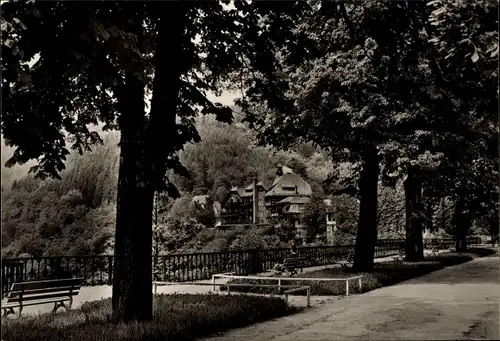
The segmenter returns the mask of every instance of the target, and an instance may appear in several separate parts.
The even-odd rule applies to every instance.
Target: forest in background
[[[181,160],[191,174],[190,179],[171,173],[170,177],[181,193],[181,198],[174,200],[159,198],[156,207],[158,213],[154,236],[154,252],[162,254],[167,252],[218,251],[230,249],[263,248],[286,246],[293,235],[284,223],[281,229],[237,227],[226,230],[210,229],[214,222],[212,210],[202,209],[191,202],[194,195],[209,194],[214,200],[221,201],[231,186],[244,186],[256,177],[270,183],[275,177],[277,163],[285,164],[308,180],[313,189],[313,199],[306,210],[312,225],[321,225],[324,221],[324,210],[321,199],[332,194],[339,186],[327,181],[333,173],[342,178],[350,177],[351,165],[346,163],[334,165],[326,152],[304,143],[291,147],[288,152],[257,146],[254,134],[246,125],[238,121],[231,125],[218,122],[211,116],[204,116],[197,119],[197,126],[202,140],[194,144],[187,144],[180,154]],[[60,180],[53,179],[39,180],[28,174],[29,164],[7,168],[3,165],[12,152],[2,142],[2,257],[107,254],[112,254],[116,211],[116,186],[119,162],[119,132],[101,132],[104,144],[95,146],[91,152],[80,156],[76,151],[70,154]],[[379,223],[379,238],[404,238],[404,194],[400,185],[393,188],[380,186]],[[352,243],[355,238],[359,206],[356,197],[346,194],[333,196],[333,202],[338,229],[335,236],[336,243]],[[445,227],[450,225],[451,203],[442,202],[433,215],[434,226],[441,226],[441,235],[447,236]],[[309,245],[324,244],[324,231],[311,226]]]

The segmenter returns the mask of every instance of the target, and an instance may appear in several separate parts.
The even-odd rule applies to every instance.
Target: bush
[[[345,278],[357,275],[363,275],[361,292],[367,292],[378,288],[387,286],[427,274],[434,271],[450,266],[459,264],[470,261],[476,257],[482,257],[494,254],[497,252],[490,249],[473,248],[466,253],[457,253],[453,252],[445,253],[434,256],[427,257],[425,261],[416,263],[402,262],[392,262],[376,263],[372,272],[360,273],[354,273],[351,269],[339,267],[320,270],[298,275],[297,277],[308,278]],[[310,285],[312,295],[328,296],[345,295],[345,281],[339,281],[323,282],[315,281],[287,281],[282,283],[288,285],[295,285],[299,286]],[[272,294],[278,294],[278,288],[244,287],[231,287],[231,291]],[[228,282],[235,284],[277,284],[277,281],[272,280],[236,279]],[[350,291],[359,293],[357,285],[351,281]],[[221,285],[221,290],[227,290],[227,287]],[[306,295],[302,292],[298,292],[297,295]],[[280,277],[278,274],[271,277]]]
[[[111,324],[111,300],[107,299],[85,303],[78,309],[54,315],[47,314],[2,320],[2,340],[9,341],[33,341],[37,340],[52,341],[66,340],[83,341],[97,340],[104,341],[133,341],[152,341],[157,340],[186,341],[262,321],[286,315],[297,311],[297,309],[288,307],[282,299],[276,298],[241,296],[175,294],[173,295],[155,295],[154,306],[154,318],[151,322],[124,324]]]

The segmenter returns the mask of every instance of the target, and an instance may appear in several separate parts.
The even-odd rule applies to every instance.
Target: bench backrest
[[[45,281],[27,282],[13,283],[11,289],[8,294],[6,299],[6,303],[23,301],[40,300],[54,298],[73,296],[78,294],[82,284],[83,278],[74,278],[70,279],[46,280]]]
[[[293,258],[285,258],[284,261],[284,265],[297,265],[305,261],[305,257],[295,257]]]

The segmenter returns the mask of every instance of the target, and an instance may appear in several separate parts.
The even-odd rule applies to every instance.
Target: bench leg
[[[14,310],[11,306],[10,308],[3,308],[4,313],[2,317],[5,318],[9,315],[11,314],[15,314]]]
[[[67,305],[63,302],[65,301],[59,301],[54,303],[54,307],[52,311],[52,313],[56,313],[58,309],[62,307],[66,309],[68,311],[70,310],[72,303],[72,298]]]

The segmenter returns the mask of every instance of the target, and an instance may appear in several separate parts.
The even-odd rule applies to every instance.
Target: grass
[[[228,296],[215,294],[205,295],[173,294],[168,295],[155,295],[154,304],[154,320],[146,323],[118,324],[111,324],[111,299],[106,299],[84,303],[81,308],[53,315],[47,314],[17,318],[2,319],[1,339],[5,341],[33,341],[37,340],[52,341],[66,340],[83,341],[157,341],[187,341],[232,329],[298,312],[297,308],[290,307],[280,298],[259,297],[239,295]]]
[[[467,262],[475,258],[494,254],[495,250],[480,248],[470,248],[467,253],[463,253],[449,252],[433,256],[426,257],[425,261],[412,263],[408,262],[401,262],[393,261],[381,263],[376,263],[372,272],[355,273],[349,268],[344,268],[338,267],[319,270],[298,275],[297,277],[308,278],[344,278],[360,274],[363,275],[361,292],[357,286],[357,281],[351,281],[350,289],[350,293],[359,293],[371,291],[378,288],[388,286],[438,270],[442,269],[446,267]],[[327,296],[345,295],[345,281],[333,281],[329,282],[309,281],[287,281],[281,283],[288,285],[310,285],[312,295]],[[231,291],[270,294],[278,294],[278,288],[244,287],[231,287]],[[227,283],[266,284],[277,284],[277,281],[273,280],[235,279]],[[227,290],[227,287],[221,285],[221,290]],[[306,293],[298,292],[297,295],[303,295]],[[272,277],[279,277],[278,274]]]

